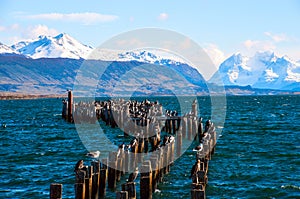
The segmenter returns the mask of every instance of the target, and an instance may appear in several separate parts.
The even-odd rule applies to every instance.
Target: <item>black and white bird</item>
[[[203,150],[203,144],[201,142],[200,145],[197,146],[192,150],[195,151],[199,152]]]
[[[139,173],[138,167],[136,167],[135,171],[129,175],[129,176],[127,181],[130,182],[134,182],[136,179]]]
[[[131,150],[131,145],[129,144],[125,146],[125,150],[128,154]]]
[[[86,154],[86,156],[93,158],[98,158],[100,155],[100,151],[96,150],[98,151],[92,151]]]
[[[125,150],[125,146],[124,142],[118,146],[117,157],[121,156],[119,155],[122,154]]]
[[[135,137],[132,141],[131,139],[130,146],[131,144],[131,148],[137,146],[138,144],[138,139]]]
[[[168,143],[173,143],[171,142],[175,141],[175,137],[171,135],[168,137]]]

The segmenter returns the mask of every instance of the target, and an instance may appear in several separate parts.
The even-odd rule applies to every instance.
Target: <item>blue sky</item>
[[[93,1],[71,0],[53,0],[49,1],[31,0],[2,0],[0,11],[0,42],[9,45],[21,40],[35,38],[39,35],[55,35],[64,32],[85,44],[96,47],[113,36],[128,31],[140,28],[151,27],[163,28],[175,31],[188,36],[206,50],[215,63],[219,63],[235,52],[241,52],[249,57],[259,50],[269,50],[274,51],[279,55],[287,55],[295,60],[300,60],[300,28],[299,24],[300,14],[300,1],[259,0],[245,1],[204,0],[184,1],[180,0],[120,1],[97,0]]]

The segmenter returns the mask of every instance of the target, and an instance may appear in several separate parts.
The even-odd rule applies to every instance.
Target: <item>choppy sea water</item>
[[[209,164],[208,183],[206,191],[207,198],[300,198],[300,96],[229,96],[227,100],[227,113],[224,127],[217,125],[217,130],[222,133],[217,143],[216,151]],[[63,198],[74,198],[74,166],[78,159],[83,159],[88,164],[91,160],[86,157],[87,150],[83,144],[74,125],[67,123],[61,119],[61,99],[39,99],[35,100],[8,100],[0,101],[0,124],[6,124],[6,128],[0,127],[0,198],[49,198],[49,188],[51,183],[63,183]],[[190,198],[190,186],[191,180],[189,176],[190,170],[195,159],[194,153],[190,149],[198,143],[192,143],[189,149],[179,158],[175,162],[170,172],[158,186],[159,191],[153,194],[153,198]],[[117,144],[123,141],[122,133],[117,129],[111,129],[102,125],[106,137],[113,143]],[[200,113],[204,120],[210,119],[210,97],[199,97]],[[161,97],[157,99],[168,109],[178,109],[178,105],[173,98]],[[115,198],[115,192],[107,189],[107,198]],[[125,181],[126,175],[117,185],[117,190],[120,190],[121,184]],[[104,142],[99,144],[103,149],[107,148]],[[137,190],[140,184],[137,180]]]

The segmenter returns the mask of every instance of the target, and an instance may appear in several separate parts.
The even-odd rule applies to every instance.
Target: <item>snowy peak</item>
[[[123,53],[119,53],[117,57],[114,59],[117,61],[137,61],[147,63],[165,65],[179,65],[185,63],[185,61],[184,60],[179,58],[179,57],[174,56],[169,53],[158,51],[154,51],[149,50],[149,51],[142,50],[140,51],[132,51]]]
[[[300,64],[292,60],[286,56],[281,57],[277,56],[274,52],[267,51],[265,52],[257,52],[254,56],[249,58],[241,55],[240,53],[233,55],[226,60],[220,65],[218,73],[221,77],[223,81],[224,85],[230,85],[245,86],[249,85],[255,88],[287,89],[300,89]],[[210,80],[210,82],[213,82],[217,75],[216,73]]]
[[[22,41],[12,46],[12,48],[16,50],[20,53],[28,56],[35,59],[38,58],[71,58],[75,59],[86,58],[93,49],[90,47],[82,44],[67,34],[66,33],[62,33],[54,37],[41,35],[36,40],[28,41]]]
[[[3,45],[0,41],[0,54],[20,54],[12,48],[4,44]]]

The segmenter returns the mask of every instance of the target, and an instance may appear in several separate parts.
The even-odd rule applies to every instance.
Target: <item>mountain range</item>
[[[125,83],[128,89],[130,84],[133,85],[129,92],[137,92],[134,85],[148,85],[140,89],[141,94],[147,94],[151,93],[158,94],[171,93],[176,89],[182,92],[187,85],[195,90],[197,94],[208,93],[207,84],[217,87],[222,85],[215,85],[216,79],[220,76],[228,93],[232,94],[239,93],[254,94],[261,93],[261,90],[267,90],[267,93],[273,92],[277,90],[282,90],[290,92],[295,92],[300,91],[300,63],[292,60],[286,56],[280,57],[273,52],[258,52],[252,57],[248,57],[244,56],[240,53],[235,53],[224,61],[219,67],[218,71],[206,82],[202,76],[196,69],[190,66],[184,61],[177,57],[169,54],[153,51],[139,50],[141,51],[120,52],[114,53],[108,52],[101,57],[100,60],[93,60],[93,64],[101,67],[110,62],[109,66],[102,76],[100,82],[103,87],[97,87],[99,93],[108,95],[118,84],[122,80],[122,76],[131,72],[131,78]],[[88,61],[90,53],[95,49],[79,42],[66,33],[62,33],[54,37],[46,36],[40,36],[34,40],[21,41],[11,46],[0,43],[0,91],[19,92],[24,93],[28,92],[37,94],[42,93],[64,93],[66,88],[71,88],[75,81],[77,73],[83,63]],[[97,78],[97,72],[94,71],[91,76],[92,81],[100,81]],[[175,79],[166,73],[172,73],[173,70],[177,75]],[[117,94],[125,94],[120,87]],[[159,70],[160,78],[153,76]],[[161,68],[154,67],[154,65],[159,66]],[[149,64],[144,67],[143,64]],[[184,78],[184,82],[180,81]]]
[[[270,51],[264,52],[258,52],[252,57],[248,57],[244,56],[240,53],[236,53],[224,61],[219,67],[218,73],[221,77],[225,85],[230,86],[247,86],[249,85],[254,88],[267,89],[290,90],[300,90],[300,64],[292,60],[287,56],[279,57],[275,53]],[[214,81],[216,77],[216,73],[210,80],[210,83]]]

